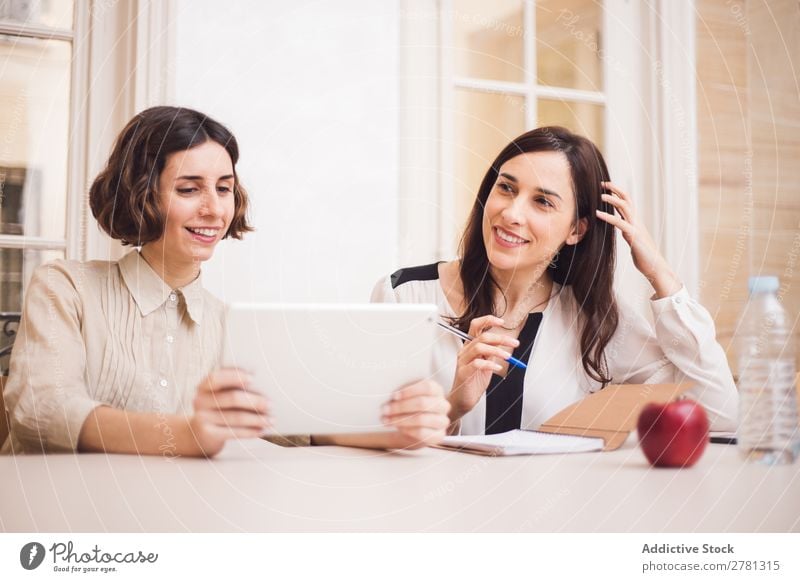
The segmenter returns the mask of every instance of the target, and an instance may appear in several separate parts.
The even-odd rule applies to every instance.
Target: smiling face
[[[490,264],[495,271],[522,273],[543,270],[563,244],[578,244],[585,231],[587,222],[585,218],[576,222],[576,205],[569,164],[564,153],[547,151],[521,154],[505,162],[501,167],[496,181],[486,201],[483,216],[482,230],[484,244]]]
[[[165,219],[163,235],[157,240],[146,245],[148,252],[161,258],[165,265],[177,267],[208,260],[212,256],[215,246],[226,234],[233,218],[235,207],[233,190],[235,181],[232,161],[227,151],[215,141],[207,141],[201,145],[169,155],[158,181],[159,205]]]

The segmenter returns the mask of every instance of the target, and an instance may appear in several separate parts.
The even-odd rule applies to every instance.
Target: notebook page
[[[452,448],[460,448],[503,455],[569,453],[595,451],[602,450],[604,443],[603,439],[582,437],[569,435],[560,435],[541,432],[520,430],[514,430],[508,432],[490,435],[475,435],[453,436],[445,437],[441,445]]]

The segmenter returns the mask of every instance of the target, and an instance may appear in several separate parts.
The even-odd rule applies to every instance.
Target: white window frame
[[[85,31],[82,20],[77,17],[80,7],[86,0],[75,0],[74,5],[73,28],[65,29],[5,21],[0,21],[0,34],[31,39],[65,41],[70,43],[72,59],[70,84],[69,135],[68,148],[71,153],[74,141],[81,138],[74,131],[74,123],[79,114],[77,103],[80,96],[76,94],[76,76],[81,75],[85,66],[85,60],[76,54],[75,38],[81,38]],[[65,233],[64,238],[51,239],[46,237],[26,235],[0,235],[0,248],[10,249],[63,251],[68,259],[80,257],[80,237],[74,237],[74,214],[78,212],[75,198],[71,195],[73,175],[71,162],[68,158],[67,181],[65,185],[66,204]]]
[[[648,149],[651,170],[650,187],[653,192],[652,227],[666,259],[677,272],[692,296],[699,297],[700,266],[699,249],[699,202],[696,43],[696,22],[697,14],[694,0],[673,1],[657,0],[647,14],[647,37],[652,60],[661,66],[648,68],[652,99],[651,103],[652,117],[655,121],[652,146]]]
[[[97,0],[78,0],[83,5],[79,15],[84,21],[79,50],[83,51],[85,67],[74,79],[81,106],[75,117],[75,142],[71,144],[71,190],[69,195],[74,209],[70,216],[73,236],[70,241],[79,260],[97,259],[116,260],[125,253],[125,249],[99,229],[88,206],[88,192],[91,182],[104,166],[119,132],[135,113],[147,107],[170,103],[173,94],[175,21],[175,0],[129,0],[113,3]]]

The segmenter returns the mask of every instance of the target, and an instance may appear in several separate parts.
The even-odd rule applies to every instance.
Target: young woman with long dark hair
[[[107,164],[91,186],[88,200],[99,225],[110,237],[135,248],[118,261],[56,261],[38,267],[29,283],[5,392],[11,430],[1,452],[97,451],[178,456],[212,456],[219,452],[228,439],[258,437],[269,424],[269,404],[243,371],[221,368],[225,306],[202,287],[201,264],[211,258],[218,241],[228,237],[239,238],[252,229],[247,221],[248,197],[235,170],[240,150],[230,130],[198,111],[174,107],[154,107],[138,113],[120,133]],[[319,438],[320,444],[345,444],[368,447],[413,448],[436,442],[444,436],[448,406],[441,387],[428,379],[398,389],[384,408],[384,423],[396,430],[374,435],[347,435]]]
[[[373,301],[437,303],[442,318],[476,338],[465,343],[453,336],[442,337],[437,348],[437,380],[449,389],[451,433],[488,434],[519,428],[533,429],[569,404],[611,383],[662,383],[686,380],[696,383],[689,393],[706,407],[714,429],[733,429],[738,397],[723,349],[716,341],[713,322],[707,311],[691,298],[636,215],[630,196],[612,183],[602,155],[591,141],[560,127],[542,127],[519,136],[500,152],[482,181],[464,233],[458,260],[402,269],[379,281],[373,293]],[[656,323],[652,325],[629,307],[634,298],[614,294],[615,232],[618,228],[630,248],[635,266],[649,280],[655,292],[649,303]],[[505,360],[510,354],[527,363],[527,370],[509,366]]]

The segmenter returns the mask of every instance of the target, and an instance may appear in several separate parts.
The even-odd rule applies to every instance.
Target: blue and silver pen
[[[475,340],[473,337],[457,328],[438,321],[437,323],[440,327],[464,340],[469,341]],[[507,362],[515,367],[523,369],[527,369],[526,364],[510,355],[506,360]]]

